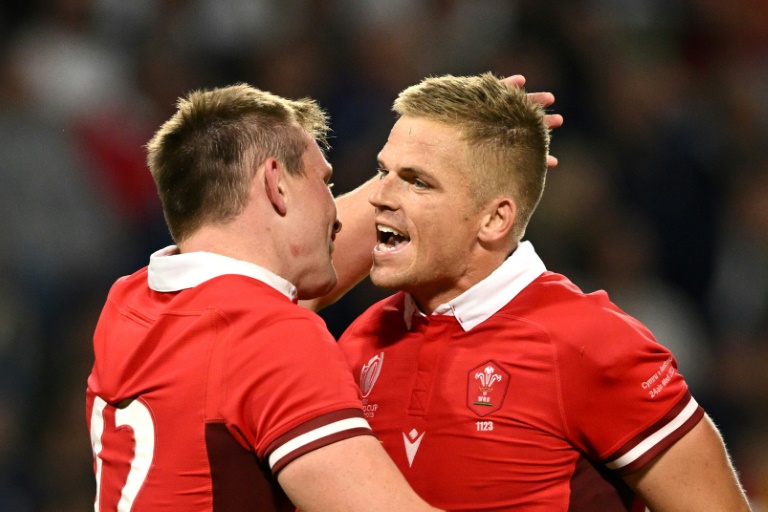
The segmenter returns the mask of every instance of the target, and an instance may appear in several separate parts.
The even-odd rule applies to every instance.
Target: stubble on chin
[[[396,290],[394,291],[402,290],[407,284],[403,276],[380,269],[377,271],[375,264],[371,270],[370,277],[371,281],[376,287],[387,290]]]

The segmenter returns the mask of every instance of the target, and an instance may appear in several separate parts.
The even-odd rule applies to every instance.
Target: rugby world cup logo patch
[[[361,398],[366,399],[372,390],[379,376],[383,364],[384,354],[382,351],[381,353],[373,357],[362,367],[360,375],[360,390]]]
[[[499,409],[503,402],[509,386],[509,374],[504,370],[493,360],[489,360],[476,367],[469,371],[468,375],[467,406],[480,416],[485,416]]]

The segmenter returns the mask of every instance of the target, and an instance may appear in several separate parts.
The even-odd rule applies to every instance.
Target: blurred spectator
[[[722,411],[724,430],[734,442],[734,458],[744,474],[744,482],[754,495],[757,510],[768,510],[768,405],[768,382],[765,377],[765,369],[768,365],[768,160],[758,160],[745,171],[734,173],[728,196],[722,200],[725,207],[720,219],[721,224],[714,283],[709,296],[710,313],[719,342],[716,346],[718,364],[714,373],[720,386],[713,390],[713,398]]]
[[[20,28],[12,45],[11,59],[18,70],[22,86],[32,98],[31,106],[40,114],[60,124],[75,114],[86,111],[112,99],[130,87],[131,81],[126,64],[126,56],[100,43],[91,33],[90,0],[54,0],[47,8],[40,11],[43,15]]]
[[[91,358],[90,337],[101,300],[114,279],[146,262],[146,254],[168,243],[142,147],[182,95],[192,89],[245,81],[282,95],[315,97],[330,111],[334,133],[330,154],[337,194],[351,189],[370,176],[393,121],[390,105],[398,91],[431,74],[524,73],[530,90],[552,90],[566,124],[554,134],[552,150],[562,163],[551,172],[544,198],[528,234],[550,269],[570,274],[586,292],[604,286],[616,303],[646,323],[679,357],[681,368],[720,425],[757,510],[768,507],[768,406],[768,381],[763,377],[768,355],[768,133],[763,128],[768,112],[768,4],[762,0],[607,1],[399,0],[386,2],[350,0],[58,0],[51,2],[10,0],[0,4],[0,200],[5,218],[0,230],[0,510],[82,510],[92,507],[93,482],[82,392]],[[384,294],[366,282],[322,313],[333,333],[339,334],[355,316]]]
[[[758,343],[760,334],[768,329],[768,159],[756,164],[750,171],[735,176],[730,197],[724,199],[725,208],[721,217],[722,231],[718,246],[716,271],[710,297],[711,314],[720,339],[729,346]]]
[[[37,391],[43,358],[43,340],[38,326],[41,319],[35,314],[35,310],[23,301],[23,295],[13,282],[0,272],[0,510],[31,511],[38,507],[39,481],[35,478],[39,468],[32,463],[34,459],[28,456],[34,449],[37,438],[32,427],[40,417],[37,413],[38,401]]]

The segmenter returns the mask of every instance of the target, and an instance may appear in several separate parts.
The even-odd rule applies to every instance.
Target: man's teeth
[[[399,246],[397,244],[391,245],[388,244],[383,242],[381,242],[377,244],[376,249],[378,252],[386,252],[394,250]]]
[[[393,228],[386,226],[380,225],[376,227],[380,232],[385,233],[390,233],[395,235],[398,236],[405,237],[402,233],[398,231]]]
[[[379,242],[376,247],[377,251],[382,252],[390,251],[396,249],[401,245],[409,242],[409,238],[401,232],[389,226],[378,225],[377,228],[379,232]]]

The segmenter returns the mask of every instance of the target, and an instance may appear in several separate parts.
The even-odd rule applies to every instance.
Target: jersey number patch
[[[148,474],[153,461],[155,444],[155,427],[153,417],[147,405],[140,400],[133,400],[126,408],[119,408],[108,404],[97,396],[94,401],[90,422],[90,434],[93,453],[95,457],[96,494],[95,505],[95,512],[108,511],[129,512]]]

